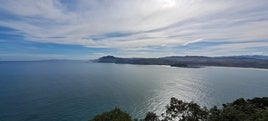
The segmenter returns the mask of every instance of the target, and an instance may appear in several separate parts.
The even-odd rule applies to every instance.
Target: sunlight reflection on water
[[[163,112],[171,97],[175,97],[181,100],[188,101],[193,101],[201,105],[210,107],[214,105],[220,106],[223,103],[229,102],[239,97],[250,98],[258,96],[260,97],[268,95],[268,71],[261,69],[226,68],[222,67],[190,68],[178,68],[163,66],[144,65],[114,64],[84,63],[47,63],[43,62],[35,63],[30,62],[28,63],[5,63],[0,64],[0,119],[11,121],[37,121],[48,120],[52,121],[71,120],[86,121],[91,117],[101,112],[109,110],[115,107],[118,107],[129,112],[135,118],[140,118],[144,116],[146,112],[151,111],[159,113]]]

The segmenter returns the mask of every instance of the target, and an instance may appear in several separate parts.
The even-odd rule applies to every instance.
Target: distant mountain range
[[[255,55],[251,56],[247,55],[242,55],[244,56],[234,56],[216,57],[196,56],[174,56],[155,58],[123,58],[111,56],[105,56],[98,59],[94,60],[94,62],[105,63],[129,64],[150,65],[168,65],[176,67],[195,68],[197,68],[207,66],[213,66],[230,67],[234,67],[255,68],[259,68],[268,69],[268,56],[263,56]]]
[[[246,58],[250,58],[257,59],[268,60],[268,56],[258,55],[242,55],[238,56],[230,56],[228,57],[233,57]]]

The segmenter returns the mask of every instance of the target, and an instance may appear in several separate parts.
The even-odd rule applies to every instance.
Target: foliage
[[[162,114],[163,119],[164,117],[163,121],[171,121],[175,120],[184,121],[197,121],[201,120],[202,121],[206,119],[207,119],[208,112],[206,108],[201,108],[198,104],[191,102],[190,103],[184,102],[181,100],[175,99],[177,98],[172,97],[168,106],[166,106],[166,112]]]
[[[118,108],[117,108],[113,109],[113,110],[109,112],[105,112],[99,115],[97,115],[92,119],[89,121],[131,121],[131,116],[127,113],[122,111]]]
[[[146,114],[146,118],[145,116],[144,121],[160,121],[158,117],[155,113],[151,112],[149,112]]]
[[[224,104],[222,109],[217,111],[220,112],[216,115],[214,111],[213,114],[211,110],[210,115],[210,121],[251,121],[263,121],[268,119],[268,97],[263,97],[265,98],[256,98],[249,100],[251,99],[246,100],[242,98],[236,100],[232,103]],[[219,117],[216,119],[212,119],[216,117]]]
[[[144,119],[139,119],[141,120],[136,119],[133,121],[268,121],[268,97],[259,98],[255,98],[246,100],[242,98],[240,98],[231,103],[223,104],[223,108],[219,109],[215,106],[209,109],[209,110],[205,107],[201,107],[197,104],[192,102],[184,102],[173,97],[172,97],[170,101],[170,104],[166,106],[166,110],[161,116],[157,116],[156,114],[152,112],[148,112],[145,117]],[[106,112],[100,115],[95,116],[91,121],[131,121],[131,117],[126,113],[119,110],[121,109],[115,109],[110,112]]]

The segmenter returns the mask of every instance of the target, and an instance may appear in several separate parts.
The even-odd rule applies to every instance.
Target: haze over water
[[[163,110],[164,106],[168,104],[170,98],[173,96],[182,100],[196,102],[201,105],[210,107],[214,105],[220,105],[241,97],[247,98],[268,96],[268,71],[263,69],[233,68],[220,67],[192,68],[176,68],[164,66],[150,65],[109,64],[97,63],[72,62],[0,62],[0,121],[40,121],[44,120],[53,121],[86,121],[96,114],[118,107],[130,113],[135,118],[141,118],[146,112],[150,111],[159,112]]]

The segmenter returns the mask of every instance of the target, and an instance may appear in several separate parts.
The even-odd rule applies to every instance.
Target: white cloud
[[[257,42],[239,43],[232,43],[220,45],[216,45],[214,46],[208,47],[198,50],[193,50],[185,53],[185,54],[192,55],[196,55],[213,56],[217,56],[221,55],[222,56],[239,55],[254,55],[259,54],[263,55],[267,54],[268,50],[258,50],[261,48],[267,48],[268,46],[268,42],[260,41],[262,42]],[[254,51],[252,50],[250,49],[254,49]]]
[[[17,17],[14,19],[0,19],[0,26],[9,27],[18,30],[18,34],[23,35],[27,40],[41,42],[82,45],[88,47],[118,48],[124,50],[134,50],[155,47],[160,47],[167,48],[178,45],[187,45],[202,41],[229,41],[233,42],[253,40],[268,40],[268,8],[268,1],[264,0],[234,0],[230,1],[222,0],[135,0],[119,0],[115,1],[105,0],[86,0],[74,1],[71,3],[62,3],[58,0],[27,0],[11,1],[1,0],[0,10]],[[99,36],[116,32],[121,32],[134,33],[127,36],[106,38],[102,40],[93,40],[90,36]],[[249,44],[244,47],[257,47]],[[1,18],[5,18],[4,14]],[[267,43],[264,43],[267,48]]]
[[[197,39],[192,41],[188,41],[182,45],[184,45],[184,46],[194,43],[200,42],[205,39]]]

